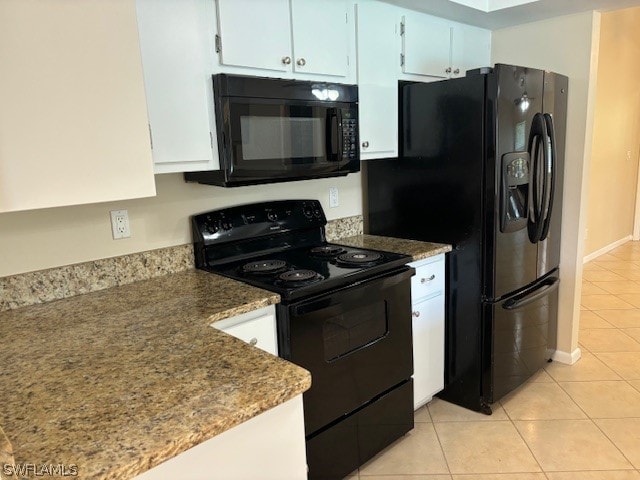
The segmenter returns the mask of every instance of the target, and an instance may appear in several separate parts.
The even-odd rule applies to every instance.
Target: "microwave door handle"
[[[340,110],[337,108],[327,108],[326,125],[326,156],[328,161],[333,162],[339,161],[342,155],[342,139],[340,135],[340,123],[341,125]]]

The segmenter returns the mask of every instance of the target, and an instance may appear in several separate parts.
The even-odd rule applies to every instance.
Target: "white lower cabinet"
[[[444,253],[421,261],[409,264],[416,269],[416,274],[412,280],[412,314],[413,336],[414,376],[414,410],[430,401],[434,395],[444,388],[444,346],[445,324],[444,269]]]
[[[273,480],[302,480],[307,478],[302,393],[292,399],[194,447],[136,477],[135,480],[162,480],[174,478],[184,480],[243,480],[250,479]]]
[[[211,326],[274,355],[278,355],[277,340],[275,317],[275,310],[274,305],[212,323]]]

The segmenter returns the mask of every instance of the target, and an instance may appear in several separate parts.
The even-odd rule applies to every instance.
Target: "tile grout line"
[[[640,393],[640,388],[634,386],[630,380],[625,378],[612,368],[609,364],[599,357],[598,353],[637,353],[635,352],[593,352],[592,354],[608,368],[618,375],[621,379],[624,382],[633,389]],[[598,424],[595,419],[589,416],[596,427],[616,448],[630,465],[634,468],[636,472],[640,471],[628,457],[622,451],[615,442]],[[621,328],[615,325],[613,327],[620,333],[640,344],[637,340],[629,335]],[[640,266],[634,263],[636,262],[625,260],[637,268],[640,269]],[[626,301],[617,294],[609,293],[622,301]],[[617,420],[628,418],[639,418],[637,417],[619,417],[614,419]],[[634,283],[638,283],[635,280],[627,277],[627,281]],[[608,321],[596,312],[593,312],[599,317],[606,321]],[[635,306],[634,311],[640,308]],[[612,272],[622,276],[624,276],[616,272]],[[608,420],[606,419],[596,419],[599,420]],[[634,305],[630,302],[626,302],[628,303]],[[609,271],[613,270],[607,269]]]
[[[445,452],[434,421],[427,403],[427,407],[429,414],[429,416],[432,420],[432,426],[442,453],[450,477],[453,478],[453,474],[452,474],[450,465]],[[432,400],[433,402],[433,397]]]
[[[548,478],[543,467],[542,466],[540,460],[536,456],[516,425],[514,421],[511,417],[507,410],[502,403],[502,400],[500,400],[499,403],[504,412],[512,426],[518,435],[521,439],[534,460],[540,469],[540,473],[541,472]]]

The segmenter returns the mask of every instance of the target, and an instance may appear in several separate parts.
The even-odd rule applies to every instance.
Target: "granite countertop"
[[[210,327],[210,322],[277,303],[280,296],[217,275],[191,270],[71,298],[0,313],[0,335],[2,339],[0,379],[0,424],[10,443],[4,442],[0,434],[0,459],[14,456],[17,463],[77,465],[79,478],[104,479],[130,478],[307,390],[311,381],[310,372]]]
[[[402,254],[406,254],[412,256],[414,261],[422,260],[433,256],[452,251],[451,245],[390,237],[365,234],[341,238],[333,242],[335,243],[360,248],[387,251]]]

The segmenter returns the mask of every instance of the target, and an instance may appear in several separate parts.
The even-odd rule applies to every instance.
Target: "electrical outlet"
[[[336,187],[330,187],[329,190],[329,204],[331,208],[334,208],[339,206],[339,199],[338,188]]]
[[[112,229],[113,239],[129,238],[131,235],[130,230],[129,219],[127,210],[116,210],[110,212],[111,216],[111,223]]]

